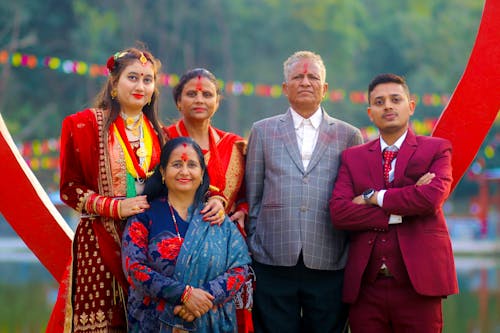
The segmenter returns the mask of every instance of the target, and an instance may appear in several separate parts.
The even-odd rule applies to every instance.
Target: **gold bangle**
[[[215,196],[210,196],[208,199],[209,202],[211,198],[212,199],[217,199],[221,201],[223,207],[225,208],[227,205],[227,201],[223,196],[217,195],[213,195]]]
[[[118,205],[117,214],[119,219],[122,220],[123,220],[123,218],[120,213],[121,209],[121,200],[118,200]]]

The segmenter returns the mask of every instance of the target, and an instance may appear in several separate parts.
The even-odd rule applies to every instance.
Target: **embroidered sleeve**
[[[220,200],[224,208],[225,207],[226,207],[228,203],[228,201],[223,192],[218,188],[216,186],[210,185],[209,187],[208,196],[208,200],[212,199],[216,199]]]
[[[63,121],[61,135],[61,142],[60,167],[61,171],[60,192],[61,198],[66,204],[79,212],[84,211],[84,204],[88,196],[94,192],[86,183],[84,173],[85,166],[82,165],[80,150],[74,136],[74,132],[84,125],[74,122],[78,122],[71,117],[68,117]]]

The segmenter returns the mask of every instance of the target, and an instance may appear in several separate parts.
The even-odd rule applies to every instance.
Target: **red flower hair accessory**
[[[110,74],[113,70],[115,65],[115,61],[114,56],[110,56],[107,61],[106,66],[108,70],[108,71]]]
[[[112,56],[109,57],[107,61],[106,66],[110,74],[115,68],[117,58],[118,59],[122,57],[128,53],[125,51],[121,51],[123,52],[117,52]]]

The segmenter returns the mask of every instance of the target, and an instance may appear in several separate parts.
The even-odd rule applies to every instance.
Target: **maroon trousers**
[[[441,297],[433,297],[417,295],[409,280],[399,281],[392,277],[379,276],[373,281],[363,281],[358,299],[355,304],[351,304],[349,312],[349,322],[352,333],[397,333],[401,332],[410,333],[429,333],[442,332],[443,325],[442,316],[442,301]]]

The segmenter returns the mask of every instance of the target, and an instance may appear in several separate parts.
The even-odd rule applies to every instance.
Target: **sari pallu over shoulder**
[[[159,319],[164,323],[174,323],[197,332],[237,332],[236,311],[232,298],[244,282],[248,273],[248,266],[251,261],[245,241],[236,227],[227,217],[221,227],[213,226],[202,220],[202,216],[197,209],[193,215],[177,260],[174,276],[176,279],[194,287],[210,290],[214,293],[214,305],[219,305],[216,311],[210,310],[191,324],[185,322],[179,317],[173,315],[174,305],[168,304]],[[228,271],[239,267],[243,270],[240,278],[236,280]],[[162,332],[171,332],[172,326],[162,325]],[[226,280],[225,284],[220,284],[221,280]],[[228,295],[229,289],[233,289]],[[225,289],[220,287],[226,285]]]

